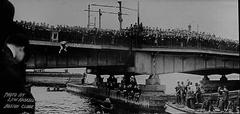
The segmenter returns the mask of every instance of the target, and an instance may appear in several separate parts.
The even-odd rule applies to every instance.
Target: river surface
[[[47,92],[47,87],[39,87],[33,86],[31,89],[33,95],[36,101],[36,114],[94,114],[96,109],[97,109],[97,105],[94,103],[93,102],[92,98],[91,98],[84,96],[72,94],[64,91],[58,92]],[[131,112],[118,107],[117,108],[115,106],[114,114],[133,114],[131,113],[138,114],[148,114],[146,113],[137,111],[137,110]],[[173,113],[179,113],[174,110],[170,108],[167,108],[167,111],[171,111]]]

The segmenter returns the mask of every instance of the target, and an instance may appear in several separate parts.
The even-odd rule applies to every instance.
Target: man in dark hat
[[[23,79],[25,70],[23,65],[25,61],[24,61],[25,59],[26,51],[28,47],[29,43],[28,39],[26,39],[24,35],[20,33],[19,33],[8,36],[5,42],[3,49],[1,49],[1,59],[0,63],[1,65],[1,69],[0,74],[1,72],[1,78],[5,80],[2,81],[6,82],[7,81],[11,82],[16,81],[12,86],[11,83],[6,84],[8,85],[4,84],[4,86],[8,87],[18,85],[17,88],[21,88],[24,87],[25,80]],[[19,80],[13,80],[10,78],[16,78]]]
[[[25,66],[26,58],[28,54],[27,51],[29,46],[29,42],[25,35],[20,33],[16,33],[8,36],[2,49],[1,48],[0,59],[0,79],[1,77],[0,84],[0,113],[9,113],[13,114],[17,113],[34,113],[35,107],[35,101],[32,95],[29,91],[25,90]]]

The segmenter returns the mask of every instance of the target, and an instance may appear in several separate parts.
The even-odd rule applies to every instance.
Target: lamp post
[[[120,25],[120,30],[122,30],[122,23],[123,19],[122,18],[122,5],[121,7],[122,1],[120,0],[118,0],[119,5],[119,9],[118,18]]]

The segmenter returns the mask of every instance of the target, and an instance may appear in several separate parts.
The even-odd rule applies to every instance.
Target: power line
[[[100,11],[92,10],[83,10],[85,11],[92,12],[99,13],[99,29],[101,29],[101,17],[103,13],[114,14],[120,14],[118,13],[113,12],[101,11],[101,9],[98,10]],[[129,15],[127,14],[121,14],[124,15]]]
[[[137,16],[138,14],[137,21],[137,22],[139,26],[139,0],[138,3],[138,8],[136,9],[129,8],[125,7],[122,7],[122,1],[118,0],[118,2],[119,6],[104,5],[102,4],[91,4],[91,6],[105,7],[112,8],[119,8],[119,12],[118,13],[112,12],[108,12],[102,11],[101,13],[99,9],[99,11],[94,11],[90,10],[90,5],[88,9],[89,10],[85,10],[83,11],[88,11],[88,13],[93,12],[99,12],[99,21],[101,19],[101,15],[100,14],[102,13],[117,14],[118,14],[118,17],[120,30],[122,30],[122,24],[123,20],[122,15],[129,15],[127,14],[122,13],[122,9],[125,9],[133,11],[137,11]]]
[[[114,8],[120,8],[119,6],[113,6],[109,5],[95,4],[90,4],[93,6],[107,7]],[[125,9],[133,11],[137,11],[139,10],[135,9],[124,7],[120,7],[124,9]]]
[[[113,12],[101,11],[101,13],[116,14],[117,14],[119,13]],[[98,12],[100,11],[92,10],[83,10],[86,11],[94,12]],[[130,14],[122,13],[122,15],[128,15]]]

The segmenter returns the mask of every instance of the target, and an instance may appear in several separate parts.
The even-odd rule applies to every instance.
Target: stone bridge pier
[[[141,88],[144,95],[149,96],[157,96],[165,94],[166,87],[165,85],[161,85],[159,76],[154,74],[155,75],[150,75],[148,79],[146,79],[146,84]]]

